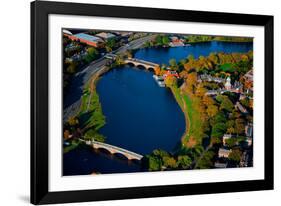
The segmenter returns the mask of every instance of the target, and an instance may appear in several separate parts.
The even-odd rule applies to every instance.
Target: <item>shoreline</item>
[[[253,41],[241,41],[225,40],[207,40],[203,41],[194,41],[188,42],[185,44],[181,46],[177,46],[163,45],[157,45],[147,46],[141,47],[142,49],[155,48],[168,48],[185,47],[189,46],[199,43],[197,44],[204,43],[218,42],[227,43],[253,43]]]
[[[186,125],[185,131],[182,135],[180,139],[181,141],[181,146],[189,147],[185,144],[187,144],[188,140],[186,139],[189,134],[190,130],[190,118],[188,112],[185,110],[187,110],[187,106],[184,100],[182,94],[181,96],[181,91],[179,91],[179,97],[174,93],[177,92],[173,90],[177,89],[180,90],[180,88],[169,88],[171,91],[174,97],[181,109],[185,117],[185,127]]]
[[[90,90],[90,94],[88,95],[86,100],[83,99],[83,96],[81,97],[82,101],[77,115],[75,116],[79,118],[80,115],[84,112],[88,112],[91,100],[93,96],[94,95],[92,94],[96,92],[96,84],[99,79],[100,76],[105,73],[108,72],[111,68],[107,66],[103,66],[100,70],[94,73],[86,85],[84,89],[85,90]],[[71,141],[73,141],[76,143],[74,144],[72,143],[71,145],[66,147],[63,149],[64,151],[63,153],[65,154],[77,148],[80,144],[79,140],[77,143],[75,139]],[[88,124],[82,130],[83,132],[91,127],[91,126],[92,125]],[[86,104],[86,109],[84,108],[85,106]],[[105,117],[103,114],[102,115]],[[102,126],[104,126],[103,124]]]
[[[190,119],[186,106],[187,108],[187,106],[181,91],[180,88],[170,88],[169,86],[169,88],[175,99],[177,103],[181,109],[184,115],[185,119],[185,130],[180,139],[181,143],[181,146],[189,147],[187,145],[189,137],[188,137],[190,130]],[[90,86],[90,87],[94,87],[89,89],[92,91],[90,92],[96,92],[95,87],[97,82],[101,76],[109,71],[113,68],[119,67],[117,66],[112,67],[112,63],[110,66],[106,66],[94,74],[93,75],[89,82]],[[178,99],[175,93],[175,89],[179,90],[179,98],[181,99]],[[152,73],[155,74],[155,72]]]

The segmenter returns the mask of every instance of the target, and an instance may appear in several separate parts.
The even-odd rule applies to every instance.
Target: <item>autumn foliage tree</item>
[[[159,76],[161,72],[161,70],[160,66],[156,66],[154,69],[155,75],[158,75]]]
[[[177,86],[177,78],[173,76],[169,75],[165,78],[165,84],[169,87],[173,87]]]

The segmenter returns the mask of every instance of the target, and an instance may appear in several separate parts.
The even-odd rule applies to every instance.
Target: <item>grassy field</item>
[[[99,78],[100,73],[96,73],[92,78],[85,86],[83,92],[82,101],[80,109],[79,116],[78,114],[80,124],[84,131],[86,131],[89,129],[93,129],[96,131],[100,129],[101,127],[105,125],[105,117],[103,114],[101,105],[99,100],[99,96],[96,90],[96,84]]]
[[[188,147],[192,147],[196,145],[197,144],[201,144],[202,140],[202,123],[201,119],[200,112],[196,111],[195,107],[193,106],[196,104],[196,100],[189,98],[187,94],[183,94],[179,88],[171,88],[172,91],[178,103],[183,111],[185,115],[186,123],[186,130],[182,138],[182,144]]]

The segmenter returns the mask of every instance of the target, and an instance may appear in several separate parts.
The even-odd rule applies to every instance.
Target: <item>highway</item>
[[[110,60],[105,58],[106,57],[101,57],[101,58],[92,62],[86,67],[81,71],[75,74],[73,78],[69,87],[69,89],[63,101],[63,122],[65,123],[69,118],[77,115],[79,111],[81,103],[81,98],[84,86],[90,79],[92,75],[98,71],[107,64]],[[144,43],[154,38],[156,36],[154,35],[150,35],[139,39],[134,40],[116,50],[117,51],[111,52],[114,54],[120,54],[125,52],[128,50],[136,49],[141,47]]]

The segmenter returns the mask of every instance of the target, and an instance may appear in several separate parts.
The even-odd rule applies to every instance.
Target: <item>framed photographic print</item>
[[[54,2],[35,1],[31,3],[31,203],[42,204],[121,199],[232,192],[273,189],[273,16],[192,11]]]

